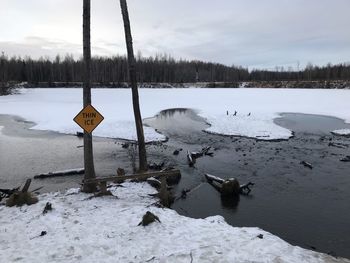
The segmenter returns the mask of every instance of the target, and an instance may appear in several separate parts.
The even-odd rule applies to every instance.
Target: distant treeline
[[[322,67],[314,66],[310,64],[303,70],[297,71],[287,70],[280,68],[274,71],[266,70],[253,70],[250,72],[245,68],[237,66],[226,66],[221,64],[198,61],[177,60],[167,55],[158,55],[154,57],[145,57],[137,56],[137,62],[138,82],[143,83],[177,83],[210,82],[265,81],[271,81],[294,80],[298,81],[329,80],[350,80],[350,64],[329,65]],[[58,56],[53,60],[46,58],[41,58],[35,61],[29,57],[24,58],[16,57],[9,57],[2,53],[0,60],[0,82],[18,81],[23,82],[28,82],[34,84],[41,82],[45,82],[49,83],[58,82],[65,83],[82,81],[83,67],[82,68],[83,61],[74,59],[72,55],[67,55],[63,58]],[[114,57],[96,57],[92,58],[92,81],[99,84],[123,83],[128,81],[127,60],[125,56],[116,56]]]

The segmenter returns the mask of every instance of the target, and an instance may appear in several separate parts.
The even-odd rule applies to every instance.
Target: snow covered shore
[[[341,136],[350,136],[350,129],[338,129],[340,130],[336,130],[332,131],[333,134]]]
[[[142,114],[143,118],[152,117],[162,110],[173,108],[193,108],[212,125],[206,131],[220,134],[245,136],[267,140],[278,139],[286,139],[291,136],[292,132],[275,124],[273,120],[279,113],[288,112],[326,115],[341,118],[350,123],[350,113],[348,105],[350,94],[350,90],[284,89],[190,89],[139,89]],[[57,88],[53,89],[22,89],[19,94],[0,97],[0,114],[17,115],[25,119],[36,123],[33,129],[58,131],[64,133],[73,134],[81,129],[73,121],[74,116],[82,109],[82,89],[76,88]],[[94,135],[104,137],[121,138],[135,140],[136,136],[131,99],[131,91],[127,89],[93,89],[92,94],[92,103],[106,119],[94,130]],[[145,127],[145,136],[147,141],[164,140],[164,136],[149,127]],[[232,116],[236,110],[238,116]]]
[[[80,193],[78,189],[72,189],[62,193],[50,193],[39,195],[39,201],[36,205],[10,208],[0,205],[0,262],[136,262],[193,262],[224,262],[350,262],[345,259],[336,259],[327,255],[303,249],[289,244],[277,237],[258,228],[239,228],[229,226],[220,215],[203,219],[193,219],[181,216],[172,210],[159,208],[151,205],[157,200],[147,195],[156,191],[146,183],[124,183],[122,187],[112,187],[112,193],[119,197],[108,197],[88,199],[89,195]],[[156,222],[145,227],[137,225],[146,211],[150,211],[159,217],[161,223]],[[52,203],[53,210],[43,216],[42,212],[47,201]],[[40,236],[42,231],[46,231],[46,235]]]

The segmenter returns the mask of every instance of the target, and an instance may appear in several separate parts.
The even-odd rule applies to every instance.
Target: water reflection
[[[240,201],[240,197],[238,196],[233,196],[229,197],[221,195],[221,203],[223,208],[236,210],[238,206]]]
[[[191,114],[190,111],[193,111],[185,108],[184,108],[172,108],[174,109],[170,109],[164,110],[160,112],[155,116],[157,117],[164,118],[168,118],[172,117],[176,114],[182,115]]]
[[[154,128],[160,131],[167,136],[186,137],[191,136],[195,133],[201,132],[209,126],[204,119],[197,115],[195,111],[191,109],[181,108],[174,108],[161,111],[154,117],[145,119],[144,122],[145,124]]]

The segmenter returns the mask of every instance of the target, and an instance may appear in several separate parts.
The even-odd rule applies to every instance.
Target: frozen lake
[[[205,131],[227,135],[237,135],[265,140],[286,139],[292,136],[291,131],[274,123],[274,119],[281,113],[296,113],[313,114],[337,117],[350,123],[350,111],[348,105],[350,98],[350,90],[290,89],[201,89],[190,88],[186,89],[139,89],[142,118],[151,118],[163,110],[173,108],[188,108],[193,109],[211,125]],[[80,129],[72,120],[82,107],[82,89],[78,88],[52,89],[22,89],[19,94],[7,96],[0,96],[0,114],[16,115],[35,123],[34,129],[55,131],[69,134],[73,134]],[[136,135],[131,100],[131,91],[127,89],[92,89],[92,104],[106,118],[94,132],[95,136],[129,139],[136,139]],[[164,140],[164,136],[158,133],[153,128],[145,127],[145,136],[147,141]]]

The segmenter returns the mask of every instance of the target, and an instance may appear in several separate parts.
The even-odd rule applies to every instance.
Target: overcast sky
[[[140,51],[144,57],[158,53],[167,53],[177,58],[196,59],[252,68],[272,68],[280,66],[297,68],[298,60],[301,68],[308,62],[321,65],[330,63],[350,62],[350,0],[196,0],[128,0],[135,51]],[[29,55],[35,58],[42,56],[54,57],[58,53],[62,54],[71,53],[78,57],[82,54],[82,0],[0,0],[0,50],[9,55]],[[92,0],[92,54],[109,56],[126,53],[119,0]]]

